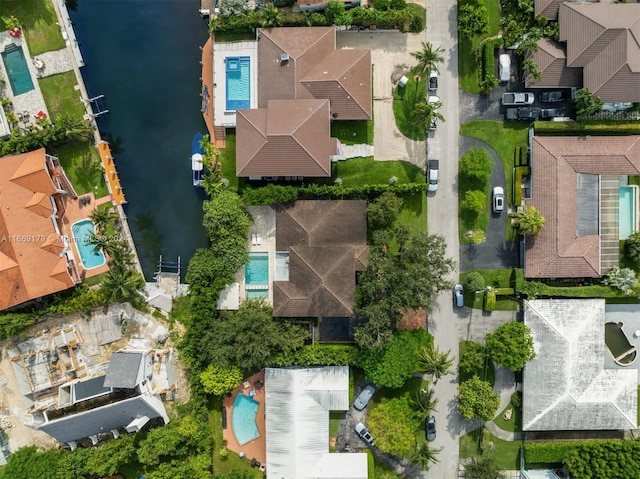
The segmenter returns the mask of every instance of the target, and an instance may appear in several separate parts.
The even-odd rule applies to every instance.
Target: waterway
[[[127,202],[124,207],[146,277],[150,279],[155,271],[159,255],[163,255],[165,260],[174,261],[180,256],[183,266],[183,278],[189,260],[196,249],[208,245],[202,222],[202,201],[206,198],[203,191],[192,186],[191,159],[191,141],[196,131],[207,132],[200,111],[200,47],[207,40],[207,22],[198,15],[199,0],[78,0],[76,7],[70,14],[86,65],[81,70],[90,97],[104,93],[109,114],[98,120],[99,129],[111,146]]]

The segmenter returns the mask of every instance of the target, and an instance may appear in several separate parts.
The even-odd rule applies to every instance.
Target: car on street
[[[428,86],[429,91],[433,91],[437,90],[438,84],[438,79],[437,72],[432,70],[430,73],[429,77]]]
[[[453,292],[454,302],[455,306],[459,308],[464,306],[463,286],[457,283],[454,287]]]
[[[557,117],[564,117],[565,115],[565,109],[563,108],[554,108],[546,109],[544,108],[540,110],[540,118],[543,119],[549,119]]]
[[[504,209],[505,197],[503,188],[499,186],[493,187],[492,196],[492,206],[493,212],[497,213],[501,213]]]
[[[511,64],[510,56],[507,54],[501,54],[499,57],[499,78],[501,82],[508,82],[510,78],[510,74]]]
[[[536,107],[522,107],[518,108],[507,108],[506,113],[506,120],[513,120],[534,121],[538,119],[539,115],[540,109]]]
[[[548,103],[554,103],[563,101],[565,98],[565,93],[561,91],[550,91],[546,92],[542,92],[539,97],[541,102]]]
[[[376,389],[373,385],[369,384],[364,388],[357,397],[354,402],[354,408],[360,411],[366,408],[366,407],[372,398],[376,391]]]
[[[501,100],[502,104],[506,106],[510,106],[527,105],[533,104],[535,100],[535,94],[528,92],[519,93],[511,92],[507,92],[502,95]]]
[[[428,192],[436,192],[438,188],[439,180],[439,160],[428,160],[428,170],[427,174],[428,188]]]
[[[363,423],[360,422],[355,425],[355,431],[360,437],[366,443],[371,446],[375,446],[375,440],[368,429],[367,429]]]
[[[436,438],[436,421],[434,416],[429,416],[429,417],[425,419],[425,432],[427,441],[434,441]]]
[[[440,98],[437,96],[433,95],[428,97],[428,104],[440,104]],[[436,130],[437,124],[437,119],[434,115],[434,117],[432,117],[431,122],[429,126],[429,130],[433,131]],[[434,109],[434,114],[439,112],[438,111],[438,107]]]
[[[632,108],[634,103],[628,102],[609,102],[603,104],[602,110],[606,112],[611,112],[624,111]]]

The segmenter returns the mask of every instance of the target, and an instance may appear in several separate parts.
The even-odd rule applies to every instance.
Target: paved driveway
[[[474,269],[500,269],[518,267],[518,244],[505,241],[505,231],[509,213],[505,210],[502,214],[498,215],[491,212],[485,242],[477,245],[468,245],[464,244],[460,246],[460,271],[468,271]],[[502,186],[506,190],[505,176],[501,161],[496,152],[484,142],[478,139],[460,136],[460,157],[473,147],[482,147],[488,151],[494,161],[494,168],[490,180],[491,189],[495,186]]]

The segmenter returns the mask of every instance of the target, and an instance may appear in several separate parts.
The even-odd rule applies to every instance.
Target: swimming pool
[[[624,325],[621,323],[607,322],[605,325],[605,343],[617,364],[621,366],[627,366],[634,362],[637,355],[636,348],[629,341],[623,329]]]
[[[258,402],[241,393],[237,395],[232,408],[232,427],[234,435],[240,446],[255,439],[260,436],[255,420],[259,405]]]
[[[86,219],[73,224],[72,229],[75,244],[81,258],[83,268],[86,270],[92,269],[103,265],[106,260],[102,250],[94,251],[94,245],[89,242],[92,234],[95,234],[94,224],[90,220]]]
[[[268,286],[269,282],[269,262],[268,253],[249,253],[249,263],[245,267],[245,285],[264,285]]]
[[[627,239],[633,232],[637,230],[637,221],[636,202],[638,187],[634,185],[629,186],[621,186],[619,189],[619,240]]]
[[[226,67],[226,110],[231,111],[239,109],[245,109],[250,108],[250,57],[228,57],[225,59]]]
[[[12,43],[7,45],[1,55],[13,94],[15,96],[25,93],[34,89],[34,85],[28,67],[22,47],[16,45]]]

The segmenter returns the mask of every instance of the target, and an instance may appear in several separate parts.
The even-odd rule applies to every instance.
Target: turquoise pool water
[[[245,292],[245,297],[248,299],[268,299],[268,289],[247,289]]]
[[[239,393],[233,403],[231,423],[234,435],[239,444],[242,445],[255,439],[260,436],[255,420],[259,405],[258,402],[241,393]]]
[[[34,89],[34,85],[28,67],[22,47],[13,44],[9,44],[1,55],[13,94],[15,96],[25,93]]]
[[[636,226],[636,206],[635,202],[636,196],[635,192],[636,188],[632,186],[623,186],[619,188],[619,240],[627,239],[635,230]]]
[[[94,251],[94,247],[89,241],[89,239],[95,232],[94,224],[89,220],[85,219],[73,224],[72,230],[75,243],[81,258],[83,268],[86,270],[92,269],[103,265],[106,260],[102,251]]]
[[[239,109],[245,109],[250,108],[250,57],[228,57],[225,59],[226,65],[226,110],[231,111]]]
[[[249,264],[245,265],[245,285],[269,285],[269,264],[268,253],[249,253]]]

